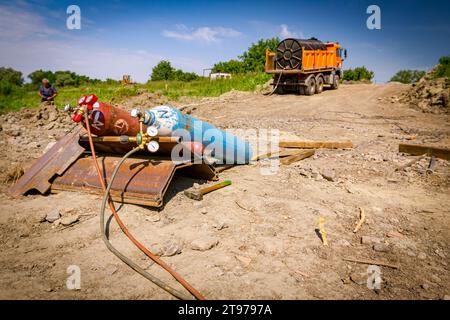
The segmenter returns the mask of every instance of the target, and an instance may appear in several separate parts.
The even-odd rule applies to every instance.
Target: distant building
[[[219,79],[231,79],[231,74],[229,73],[211,73],[210,75],[210,79],[212,80]]]

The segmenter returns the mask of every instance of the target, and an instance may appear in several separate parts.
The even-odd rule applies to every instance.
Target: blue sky
[[[162,59],[169,59],[175,67],[201,74],[203,69],[211,67],[215,62],[235,58],[259,39],[277,36],[281,38],[289,36],[307,38],[314,36],[324,41],[338,41],[348,49],[349,55],[344,68],[364,65],[375,72],[375,81],[385,82],[399,69],[428,69],[434,66],[440,56],[450,54],[450,1],[365,1],[361,0],[339,1],[189,1],[45,1],[0,1],[0,66],[12,67],[21,71],[26,75],[37,69],[68,70],[102,79],[109,78],[119,79],[124,74],[130,74],[135,81],[146,82],[153,66]],[[66,29],[67,7],[73,3],[81,8],[81,30],[70,30]],[[366,26],[367,15],[366,10],[371,3],[381,7],[381,30],[369,30]]]

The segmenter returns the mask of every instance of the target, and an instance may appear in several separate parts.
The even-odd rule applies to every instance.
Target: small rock
[[[228,225],[225,221],[221,220],[218,220],[220,221],[216,221],[213,225],[214,228],[218,230],[220,230],[224,229],[228,227]]]
[[[443,300],[450,300],[450,295],[444,295],[443,298]]]
[[[42,212],[43,213],[38,214],[37,218],[36,219],[37,222],[41,223],[47,221],[46,218],[47,218],[47,214]]]
[[[430,284],[426,283],[423,283],[421,286],[422,289],[427,290],[430,288]]]
[[[435,252],[439,257],[444,258],[446,257],[444,253],[439,249],[436,249]]]
[[[328,181],[334,182],[336,178],[335,179],[335,175],[334,171],[333,171],[329,169],[326,169],[321,172],[322,177]]]
[[[64,226],[68,226],[75,223],[79,220],[80,216],[81,215],[75,214],[77,215],[72,215],[64,217],[61,220],[61,224]]]
[[[52,228],[58,227],[61,223],[61,219],[58,219],[54,221],[53,224]]]
[[[416,257],[416,253],[412,250],[410,249],[409,248],[406,252],[407,255],[411,257]]]
[[[244,267],[246,267],[251,263],[252,259],[248,257],[236,255],[235,257],[238,261],[242,263]]]
[[[191,242],[191,249],[201,251],[205,251],[210,249],[214,247],[218,244],[219,241],[215,238],[206,236],[205,237],[199,238]]]
[[[152,253],[158,256],[162,256],[164,253],[162,246],[156,243],[152,243],[151,245],[150,243],[149,249]]]
[[[433,274],[433,275],[430,276],[431,280],[436,283],[438,284],[442,282],[441,278],[440,278],[437,276]]]
[[[371,236],[362,236],[361,239],[361,243],[364,244],[369,244],[369,245],[382,243],[382,240],[379,238]]]
[[[373,249],[378,252],[388,252],[390,248],[389,247],[389,246],[383,243],[377,243],[373,245]]]
[[[60,211],[57,209],[53,209],[53,210],[49,212],[46,216],[46,220],[51,223],[52,223],[57,220],[61,217]]]
[[[348,241],[344,239],[341,239],[337,241],[337,244],[344,247],[348,247],[351,246],[351,243]]]
[[[387,237],[394,238],[398,238],[402,239],[407,237],[406,236],[397,231],[389,231],[391,232],[387,233]]]
[[[350,276],[350,278],[353,282],[357,284],[362,285],[367,283],[367,273],[362,273],[364,272],[358,273],[352,273]]]
[[[417,257],[419,258],[417,259],[424,260],[428,257],[427,256],[425,253],[421,252],[420,252]]]
[[[181,245],[176,241],[169,240],[162,244],[162,249],[163,253],[162,256],[172,256],[178,254],[180,254],[182,250]]]
[[[161,218],[159,214],[153,214],[148,216],[144,219],[147,221],[153,222],[157,222],[161,220]]]

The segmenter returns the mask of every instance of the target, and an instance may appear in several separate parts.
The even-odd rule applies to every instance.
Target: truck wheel
[[[305,95],[311,96],[312,94],[313,96],[316,90],[315,85],[315,79],[316,78],[312,77],[306,82],[307,86],[305,88]]]
[[[323,78],[320,76],[316,79],[316,83],[315,90],[316,94],[320,94],[323,90],[324,82]]]
[[[299,94],[301,95],[305,95],[305,89],[306,87],[302,85],[299,85]]]
[[[339,80],[340,80],[339,76],[335,75],[333,80],[333,84],[331,85],[331,89],[336,90],[334,89],[338,89],[339,85]]]
[[[280,85],[276,87],[275,92],[276,94],[280,94],[281,95],[285,93],[284,87],[281,85]]]

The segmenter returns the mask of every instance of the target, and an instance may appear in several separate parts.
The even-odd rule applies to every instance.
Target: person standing
[[[54,86],[50,84],[49,80],[44,78],[43,80],[42,78],[42,84],[39,89],[38,93],[41,98],[41,102],[53,102],[58,93]]]

